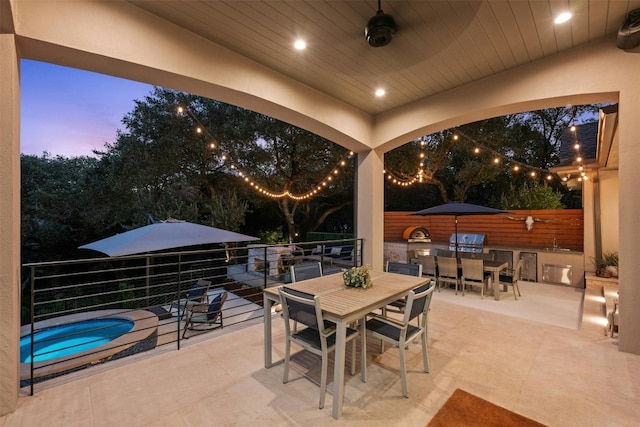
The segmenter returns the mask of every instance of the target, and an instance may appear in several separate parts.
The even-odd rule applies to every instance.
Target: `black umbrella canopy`
[[[444,204],[428,208],[414,213],[411,215],[428,216],[454,216],[455,220],[455,237],[456,241],[455,246],[456,258],[458,251],[458,243],[457,239],[458,233],[457,228],[458,222],[457,217],[460,216],[483,215],[493,215],[498,214],[509,213],[511,212],[498,209],[468,203],[458,202],[451,202]]]
[[[412,214],[413,215],[428,216],[440,215],[457,216],[480,215],[491,215],[505,213],[510,213],[507,211],[501,210],[474,204],[459,202],[451,202],[422,210],[421,210]]]

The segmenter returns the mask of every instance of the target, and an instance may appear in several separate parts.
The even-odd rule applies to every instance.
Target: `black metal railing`
[[[297,243],[291,245],[253,245],[194,251],[185,251],[28,264],[23,266],[27,286],[23,291],[21,341],[21,386],[29,386],[32,395],[35,384],[57,376],[164,345],[175,343],[178,350],[182,340],[218,329],[214,327],[199,331],[184,327],[188,317],[181,302],[188,298],[193,285],[200,279],[210,286],[201,303],[212,303],[217,293],[228,292],[221,310],[224,328],[262,319],[262,289],[290,281],[290,265],[322,261],[325,275],[352,266],[362,265],[362,238]]]

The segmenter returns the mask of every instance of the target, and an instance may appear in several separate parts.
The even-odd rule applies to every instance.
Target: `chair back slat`
[[[516,264],[516,266],[514,270],[513,279],[516,280],[521,280],[521,274],[524,262],[524,259],[520,258]]]
[[[439,274],[441,277],[456,278],[458,277],[457,259],[453,258],[445,257],[442,258],[438,257],[438,262]]]
[[[393,262],[387,261],[386,267],[386,271],[388,272],[407,275],[415,276],[419,277],[422,276],[422,264],[409,264],[397,262]]]
[[[299,291],[282,286],[279,289],[283,312],[285,319],[289,319],[317,330],[320,330],[320,322],[323,320],[319,318],[316,308],[318,297],[311,294]]]
[[[308,264],[291,265],[291,279],[293,283],[300,281],[323,276],[322,266],[320,262]]]
[[[426,313],[429,308],[433,291],[435,288],[435,281],[431,281],[410,291],[407,301],[407,307],[411,308],[405,311],[404,323],[408,324],[415,318],[421,314]]]
[[[436,272],[436,261],[435,256],[431,255],[417,255],[417,263],[422,265],[422,273],[427,276],[435,277],[437,273]]]
[[[462,271],[462,275],[465,280],[469,280],[478,281],[482,282],[484,280],[483,265],[483,259],[478,259],[462,258],[461,261]]]

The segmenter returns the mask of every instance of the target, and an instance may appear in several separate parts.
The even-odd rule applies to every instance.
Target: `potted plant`
[[[600,257],[594,259],[594,263],[596,268],[596,276],[603,277],[618,277],[618,252],[612,251],[604,251]]]
[[[370,267],[365,265],[360,267],[353,267],[349,269],[343,269],[342,271],[344,283],[346,287],[361,288],[366,289],[372,286],[372,281],[370,275]]]

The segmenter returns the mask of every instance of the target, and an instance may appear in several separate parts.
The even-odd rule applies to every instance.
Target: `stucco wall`
[[[601,234],[603,251],[614,251],[619,252],[619,186],[618,171],[603,171],[599,173],[600,183]]]

